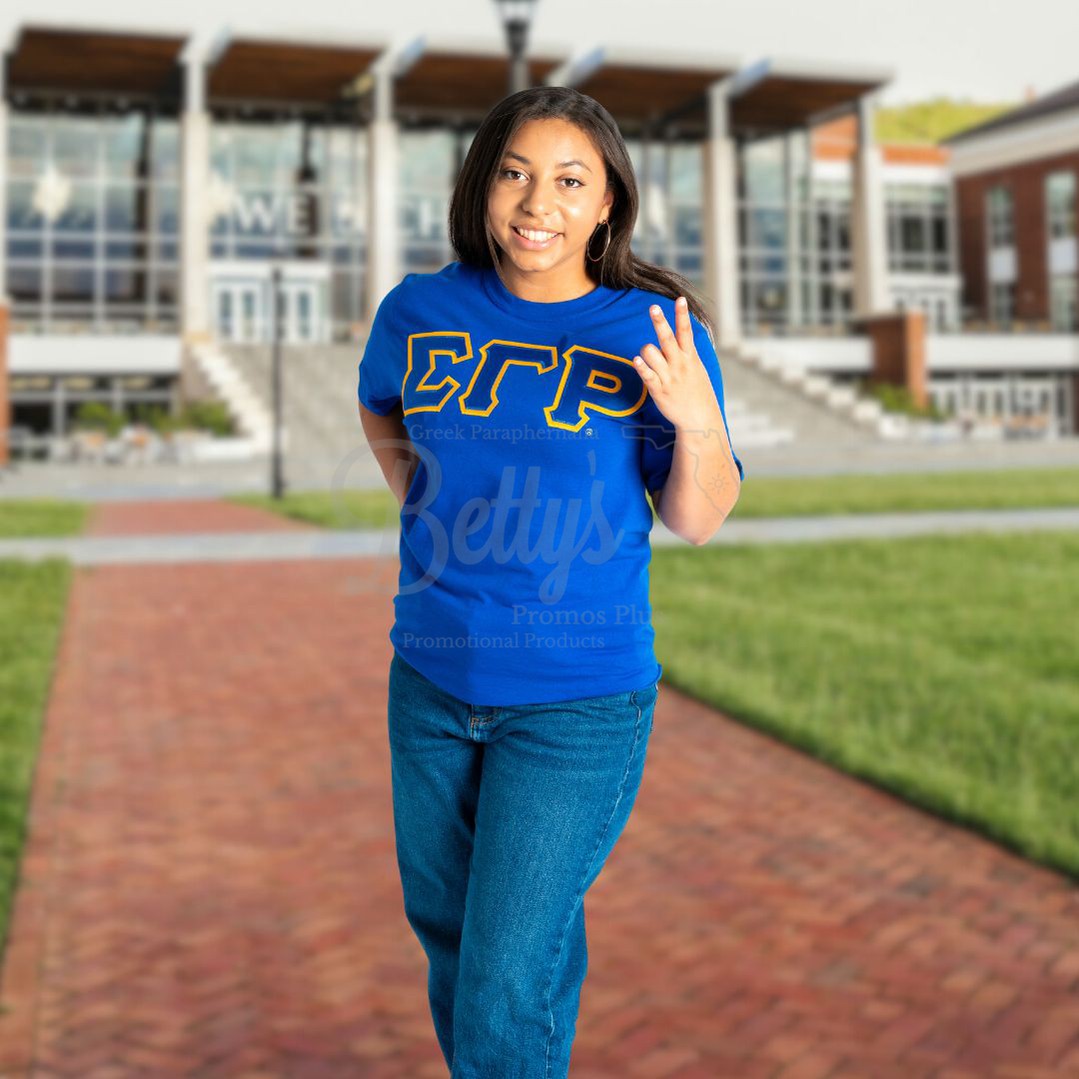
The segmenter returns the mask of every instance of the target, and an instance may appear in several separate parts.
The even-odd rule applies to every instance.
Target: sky
[[[980,0],[814,0],[810,3],[776,0],[721,4],[713,0],[668,0],[661,4],[632,0],[537,0],[530,43],[560,47],[577,56],[599,45],[733,55],[745,65],[767,56],[887,68],[895,75],[878,96],[884,106],[943,96],[989,103],[1018,102],[1079,80],[1079,4],[1074,0],[1031,0],[996,4]],[[263,0],[193,0],[152,10],[145,0],[98,0],[91,10],[85,1],[13,0],[1,17],[8,48],[17,25],[36,21],[185,32],[196,30],[212,37],[225,25],[241,32],[275,35],[299,31],[306,38],[324,35],[327,40],[375,37],[403,46],[420,35],[478,36],[500,42],[502,33],[495,0],[397,0],[391,4],[362,0],[347,6],[336,0],[303,0],[303,17],[290,16],[285,6],[273,9]]]

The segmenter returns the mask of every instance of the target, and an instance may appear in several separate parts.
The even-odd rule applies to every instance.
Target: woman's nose
[[[533,188],[526,192],[522,200],[522,208],[537,216],[541,216],[546,207],[548,200],[538,188]]]

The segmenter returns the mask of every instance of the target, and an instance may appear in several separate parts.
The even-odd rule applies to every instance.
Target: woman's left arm
[[[658,409],[676,429],[670,473],[655,501],[657,514],[669,530],[694,545],[702,545],[712,538],[738,500],[741,481],[716,393],[696,349],[686,298],[679,297],[676,304],[676,330],[672,331],[659,306],[653,306],[650,311],[661,347],[648,343],[633,361]]]

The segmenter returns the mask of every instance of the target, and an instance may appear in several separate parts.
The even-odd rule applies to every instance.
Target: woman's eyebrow
[[[571,159],[559,163],[556,167],[561,168],[567,167],[571,165],[579,165],[589,171],[592,171],[588,165],[577,159]],[[524,156],[512,151],[507,151],[505,156],[509,158],[513,158],[527,165],[532,163]]]

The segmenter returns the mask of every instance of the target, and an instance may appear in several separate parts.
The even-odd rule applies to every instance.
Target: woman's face
[[[573,123],[558,118],[528,121],[513,138],[502,160],[488,200],[488,226],[503,255],[501,266],[508,280],[540,298],[578,289],[589,281],[585,268],[585,249],[598,223],[609,218],[614,196],[608,189],[604,161],[586,134]],[[518,229],[555,234],[535,241],[521,235]],[[607,231],[601,228],[592,252],[602,251]]]

